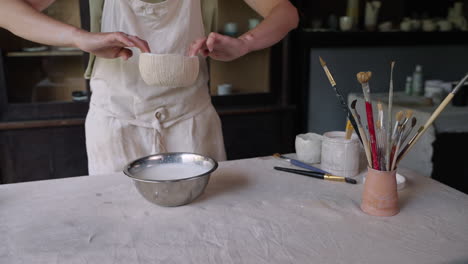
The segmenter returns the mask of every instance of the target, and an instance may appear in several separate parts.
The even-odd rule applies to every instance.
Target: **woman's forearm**
[[[246,42],[249,52],[266,48],[275,44],[285,37],[288,33],[288,32],[297,27],[299,19],[297,9],[288,1],[279,1],[274,7],[269,10],[264,19],[257,27],[242,35],[240,38]]]
[[[39,10],[46,7],[47,2],[49,5],[52,1],[49,0],[41,1],[7,0],[2,0],[0,11],[0,27],[4,28],[18,36],[28,40],[43,44],[57,46],[76,46],[74,40],[74,36],[76,32],[81,31],[81,29],[75,27],[61,22],[41,13]]]

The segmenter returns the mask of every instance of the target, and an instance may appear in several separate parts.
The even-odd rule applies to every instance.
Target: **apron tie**
[[[155,121],[152,122],[153,132],[154,133],[153,140],[152,149],[151,154],[155,154],[163,152],[166,152],[166,149],[163,143],[162,128],[161,122],[160,122],[158,118],[156,118]]]

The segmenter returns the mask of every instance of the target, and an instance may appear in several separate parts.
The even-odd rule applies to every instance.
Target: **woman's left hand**
[[[206,57],[208,56],[213,59],[221,61],[231,61],[247,54],[249,50],[246,39],[240,38],[235,38],[227,36],[212,32],[206,37],[195,40],[191,45],[189,49],[189,56],[194,56],[200,54]]]

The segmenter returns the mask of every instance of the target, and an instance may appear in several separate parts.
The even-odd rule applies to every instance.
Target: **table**
[[[436,140],[437,134],[444,133],[468,133],[468,107],[455,107],[449,104],[424,134],[400,163],[400,165],[414,170],[424,175],[431,176],[433,171],[433,161],[434,153],[433,144]],[[395,116],[398,111],[407,110],[409,109],[413,110],[413,114],[417,119],[417,123],[411,135],[415,134],[418,128],[425,124],[439,104],[429,105],[423,97],[413,96],[409,96],[402,92],[396,92],[394,95],[392,109],[392,117],[395,121]],[[388,107],[388,93],[373,93],[371,97],[374,110],[374,118],[377,118],[377,102],[381,101],[384,107],[384,118],[387,121],[387,114],[385,111]],[[355,93],[351,93],[347,96],[349,105],[353,100],[357,100],[357,108],[363,122],[366,122],[365,113],[365,102],[362,94]]]
[[[468,195],[409,170],[400,169],[399,173],[407,177],[408,186],[399,192],[402,212],[392,217],[376,217],[365,214],[359,208],[363,186],[362,175],[357,176],[358,185],[321,180],[273,170],[273,166],[289,166],[283,161],[268,156],[250,159],[221,162],[219,168],[214,172],[205,192],[201,197],[189,205],[171,208],[161,207],[149,203],[140,196],[129,179],[121,173],[110,175],[77,177],[34,182],[0,185],[0,263],[16,264],[57,263],[204,263],[354,263],[466,263],[468,259]]]

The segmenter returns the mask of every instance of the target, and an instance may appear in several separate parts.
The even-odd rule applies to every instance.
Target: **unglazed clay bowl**
[[[139,59],[139,68],[142,79],[144,80],[146,84],[154,86],[173,87],[186,87],[192,85],[197,79],[199,72],[199,58],[196,56],[186,56],[175,54],[163,54],[141,53]]]

